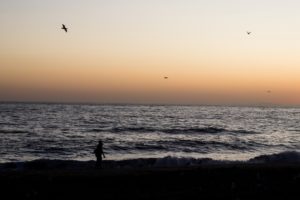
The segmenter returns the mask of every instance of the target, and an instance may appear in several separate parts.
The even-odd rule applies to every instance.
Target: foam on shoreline
[[[268,155],[262,155],[251,159],[247,161],[229,161],[215,160],[208,158],[201,158],[201,159],[181,157],[175,157],[169,156],[161,158],[143,158],[127,160],[116,161],[112,160],[105,160],[103,163],[104,168],[113,169],[132,169],[153,168],[192,167],[214,165],[239,164],[270,164],[274,165],[279,164],[295,164],[300,165],[300,152],[291,151],[289,152],[284,152],[276,154]],[[63,160],[55,160],[41,159],[25,162],[18,162],[4,163],[0,164],[0,172],[10,171],[37,170],[89,170],[95,168],[95,161],[85,161]]]

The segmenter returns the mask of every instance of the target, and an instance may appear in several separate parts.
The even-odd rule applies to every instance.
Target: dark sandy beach
[[[1,196],[7,199],[56,199],[58,198],[71,199],[79,198],[84,199],[298,199],[300,196],[300,164],[224,164],[222,165],[210,165],[189,167],[147,168],[133,168],[129,169],[125,168],[113,169],[106,168],[101,170],[97,170],[92,168],[72,169],[63,168],[59,169],[51,168],[43,168],[41,165],[33,169],[15,170],[5,170],[0,172]]]

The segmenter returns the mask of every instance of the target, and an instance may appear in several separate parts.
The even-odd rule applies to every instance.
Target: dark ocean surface
[[[260,107],[233,107],[211,106],[177,106],[107,105],[27,104],[9,104],[1,103],[0,108],[0,163],[8,162],[27,161],[39,159],[75,160],[84,161],[95,159],[93,152],[99,139],[103,140],[105,152],[108,160],[118,160],[140,158],[182,157],[187,158],[210,158],[218,160],[231,160],[238,161],[247,160],[258,156],[286,152],[297,152],[300,148],[300,108]]]

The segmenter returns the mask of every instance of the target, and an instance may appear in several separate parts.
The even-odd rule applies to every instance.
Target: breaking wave
[[[181,167],[185,167],[210,166],[208,165],[220,166],[228,164],[243,164],[241,165],[250,164],[280,164],[278,165],[287,164],[295,164],[300,165],[300,152],[293,151],[291,152],[284,152],[276,154],[268,155],[264,155],[258,156],[247,161],[236,161],[214,160],[210,158],[200,158],[176,157],[168,156],[161,158],[146,158],[123,160],[118,161],[108,160],[104,161],[104,168],[111,169],[118,169],[122,168],[126,169],[147,168],[158,168]],[[94,169],[95,165],[95,161],[85,161],[63,160],[53,160],[42,159],[26,162],[16,162],[6,163],[0,164],[0,171],[19,170],[51,170],[55,169],[74,170]]]

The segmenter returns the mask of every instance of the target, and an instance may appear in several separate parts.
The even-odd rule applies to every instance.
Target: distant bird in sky
[[[268,95],[269,94],[273,92],[271,90],[267,90]]]
[[[164,79],[168,79],[169,78],[165,76]]]
[[[62,29],[67,33],[68,32],[68,28],[63,24],[62,23],[62,28],[60,29]]]
[[[247,34],[249,35],[253,32],[248,31],[247,30]]]

